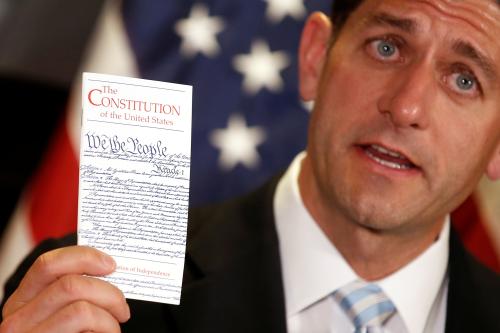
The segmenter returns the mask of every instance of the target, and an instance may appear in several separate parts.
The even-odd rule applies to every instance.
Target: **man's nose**
[[[395,71],[391,79],[378,102],[378,106],[379,112],[388,117],[396,128],[407,128],[424,129],[428,127],[429,123],[429,108],[432,103],[432,97],[435,93],[437,88],[434,84],[433,75],[432,71],[426,65],[422,64],[404,68],[399,71]]]

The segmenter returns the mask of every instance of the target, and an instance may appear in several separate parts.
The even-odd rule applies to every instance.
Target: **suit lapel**
[[[446,326],[445,333],[468,332],[500,332],[500,321],[498,317],[499,302],[498,297],[500,290],[499,277],[477,262],[463,247],[456,233],[452,230],[450,241],[449,284],[447,304]]]
[[[278,178],[269,184],[245,198],[212,209],[200,210],[190,213],[190,227],[188,239],[188,254],[180,306],[171,308],[175,323],[179,332],[286,332],[284,301],[278,241],[275,229],[272,204],[274,191]]]

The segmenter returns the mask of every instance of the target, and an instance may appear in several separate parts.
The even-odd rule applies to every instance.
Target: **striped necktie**
[[[394,304],[388,298],[381,289],[381,288],[374,284],[357,280],[337,290],[333,294],[334,298],[345,312],[351,320],[355,327],[355,333],[383,333],[383,326],[396,311]]]

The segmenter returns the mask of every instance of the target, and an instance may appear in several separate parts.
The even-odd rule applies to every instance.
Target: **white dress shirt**
[[[354,326],[342,309],[333,299],[332,292],[350,282],[359,278],[346,261],[313,220],[303,203],[299,192],[298,179],[301,162],[306,153],[301,153],[295,159],[278,185],[274,198],[274,211],[279,242],[284,286],[288,333],[350,333],[354,331]],[[448,280],[446,272],[449,252],[448,244],[449,236],[449,217],[437,240],[419,256],[398,271],[376,282],[396,306],[397,312],[385,325],[386,333],[444,333]]]

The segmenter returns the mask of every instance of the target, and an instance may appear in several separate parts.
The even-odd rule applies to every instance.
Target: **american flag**
[[[297,87],[297,50],[300,33],[308,13],[318,10],[330,12],[331,0],[195,0],[171,1],[149,0],[125,0],[121,2],[109,1],[103,8],[94,33],[88,44],[85,59],[79,67],[68,103],[66,116],[56,133],[41,167],[21,199],[2,242],[0,257],[0,283],[11,272],[21,257],[38,242],[50,236],[59,236],[76,228],[78,173],[79,120],[81,108],[81,72],[85,71],[124,75],[193,85],[193,130],[190,203],[196,205],[219,201],[251,190],[288,165],[295,155],[305,148],[307,125],[311,105],[301,102]],[[495,204],[500,197],[500,186],[484,182],[476,192],[454,215],[454,222],[469,248],[487,264],[498,270],[498,261],[495,249],[500,249],[500,237],[491,237],[496,229],[500,234],[500,212]]]
[[[263,182],[278,170],[286,167],[295,155],[305,147],[308,112],[307,106],[301,103],[297,89],[297,50],[300,33],[307,13],[316,10],[329,11],[330,0],[305,1],[301,0],[233,1],[208,0],[204,1],[149,1],[148,6],[142,1],[125,1],[123,8],[125,25],[137,60],[140,74],[145,78],[189,84],[193,85],[193,135],[191,185],[191,205],[217,201],[239,194]]]

